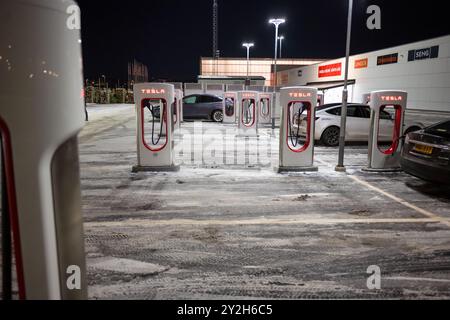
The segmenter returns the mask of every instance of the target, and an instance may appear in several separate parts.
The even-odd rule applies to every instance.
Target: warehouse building
[[[389,89],[404,90],[408,92],[408,108],[412,109],[450,112],[450,35],[446,36],[381,50],[357,55],[350,57],[349,68],[349,101],[356,102],[363,102],[363,95],[372,91]],[[278,83],[282,86],[295,86],[299,85],[316,87],[325,94],[325,103],[341,102],[344,77],[345,57],[312,65],[285,70],[278,72]]]
[[[248,62],[246,58],[218,58],[218,59],[202,57],[200,63],[200,74],[198,79],[200,83],[219,84],[244,84],[247,76],[247,64]],[[249,62],[249,75],[252,81],[251,85],[264,85],[269,86],[273,85],[275,59],[265,58],[252,58]],[[277,59],[278,71],[316,64],[321,62],[325,59]]]

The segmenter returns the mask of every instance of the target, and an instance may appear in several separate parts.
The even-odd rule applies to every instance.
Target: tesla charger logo
[[[66,12],[69,16],[66,22],[66,25],[69,30],[80,30],[81,28],[81,21],[80,8],[76,5],[71,5],[67,8]]]
[[[289,95],[292,98],[308,98],[312,97],[312,94],[310,93],[294,92],[290,92]]]
[[[384,101],[402,101],[403,99],[403,97],[401,96],[381,96],[381,100]]]
[[[155,89],[151,88],[153,89],[143,89],[141,90],[142,94],[165,94],[165,90],[163,89]]]
[[[254,98],[255,98],[255,95],[253,94],[243,94],[243,98],[251,98],[249,99]]]

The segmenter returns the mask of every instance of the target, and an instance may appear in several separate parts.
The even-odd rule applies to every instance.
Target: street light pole
[[[254,47],[254,43],[244,43],[241,45],[247,49],[247,83],[250,83],[250,52],[250,48]]]
[[[280,52],[279,56],[281,60],[282,57],[282,45],[283,41],[285,38],[284,36],[280,36],[279,38],[280,42]]]
[[[277,66],[278,46],[278,38],[279,26],[284,23],[285,23],[286,19],[270,19],[269,22],[270,23],[275,25],[275,45],[274,66],[274,82],[273,80],[274,92],[276,98],[277,77]],[[272,108],[272,129],[275,129],[275,108]],[[274,106],[276,106],[276,99],[275,97],[275,102]]]
[[[335,169],[336,171],[341,172],[345,172],[346,168],[344,164],[345,149],[346,131],[347,110],[348,100],[348,84],[349,62],[350,50],[351,44],[352,22],[353,0],[349,0],[348,16],[347,35],[346,51],[345,68],[345,73],[343,95],[342,103],[341,120],[340,132],[339,143],[339,155],[338,164]]]

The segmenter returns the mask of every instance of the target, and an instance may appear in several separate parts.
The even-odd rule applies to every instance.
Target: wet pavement
[[[346,154],[347,174],[334,172],[337,159],[337,148],[316,147],[317,173],[276,174],[272,168],[278,164],[278,134],[269,128],[261,128],[259,139],[238,139],[233,126],[208,122],[185,122],[180,136],[176,137],[176,157],[182,171],[175,173],[131,173],[132,166],[136,165],[135,120],[132,106],[114,106],[109,109],[91,108],[93,116],[80,136],[80,155],[90,298],[96,299],[233,299],[386,298],[450,298],[450,189],[430,184],[403,173],[370,174],[360,171],[367,163],[367,145],[350,145]],[[381,289],[369,289],[367,283],[370,276],[367,271],[370,266],[378,266],[381,272]]]

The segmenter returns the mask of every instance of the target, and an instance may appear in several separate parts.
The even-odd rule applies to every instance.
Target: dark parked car
[[[429,181],[436,182],[450,185],[450,121],[445,121],[419,131],[410,133],[406,136],[405,143],[402,154],[402,166],[404,171],[420,178]]]
[[[216,122],[223,122],[223,99],[219,96],[204,94],[196,94],[194,95],[190,95],[183,98],[183,113],[184,119],[205,119],[212,120]]]

